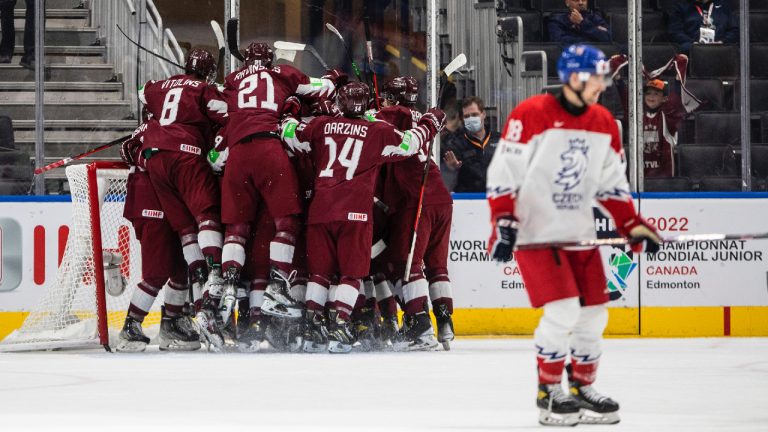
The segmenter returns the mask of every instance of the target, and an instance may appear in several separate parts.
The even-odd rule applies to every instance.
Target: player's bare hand
[[[456,170],[460,168],[462,166],[463,162],[457,159],[455,155],[452,151],[448,151],[444,154],[443,159],[448,167],[451,169]]]

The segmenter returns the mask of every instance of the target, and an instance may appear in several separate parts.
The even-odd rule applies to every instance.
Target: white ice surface
[[[279,430],[312,431],[492,430],[496,431],[545,430],[537,424],[535,363],[531,339],[463,339],[454,342],[451,352],[352,354],[348,355],[159,353],[111,354],[101,351],[42,353],[0,353],[0,431],[32,430],[167,431],[256,431]],[[578,426],[599,431],[768,431],[768,338],[721,338],[713,339],[607,339],[596,389],[620,401],[622,422],[617,426]]]

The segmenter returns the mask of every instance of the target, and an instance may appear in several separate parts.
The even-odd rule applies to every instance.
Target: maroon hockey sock
[[[205,257],[209,258],[214,264],[220,264],[222,259],[223,233],[222,235],[223,228],[219,222],[214,220],[204,220],[198,223],[199,230],[198,235],[198,241]]]
[[[442,304],[446,305],[449,314],[453,315],[453,299],[451,298],[444,298],[444,297],[436,300],[432,302],[432,304],[433,310],[437,310],[439,305],[443,305]]]
[[[182,283],[171,280],[167,285],[167,290],[165,293],[165,310],[167,316],[172,317],[180,316],[183,312],[184,305],[188,295],[188,286],[184,283]]]
[[[383,299],[378,302],[378,306],[382,316],[388,318],[397,315],[397,303],[393,295]]]
[[[142,322],[151,308],[153,303],[165,281],[156,280],[150,281],[146,281],[142,280],[138,285],[132,296],[128,311],[128,315],[137,321]]]

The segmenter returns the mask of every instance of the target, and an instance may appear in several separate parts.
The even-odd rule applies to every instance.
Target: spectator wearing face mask
[[[499,133],[486,127],[486,115],[483,100],[477,97],[468,97],[462,101],[463,126],[452,135],[443,146],[443,160],[447,168],[458,172],[454,192],[485,192],[486,184],[486,172],[500,137]]]

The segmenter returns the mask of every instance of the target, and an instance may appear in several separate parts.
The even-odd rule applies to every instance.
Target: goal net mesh
[[[0,351],[30,350],[68,348],[115,344],[126,315],[132,293],[141,279],[140,245],[136,239],[131,223],[123,217],[128,171],[122,164],[99,162],[91,164],[66,167],[72,198],[72,219],[65,250],[58,270],[55,284],[49,286],[20,328],[0,342]],[[159,307],[162,301],[162,291],[143,325],[149,337],[157,333],[160,318]]]

